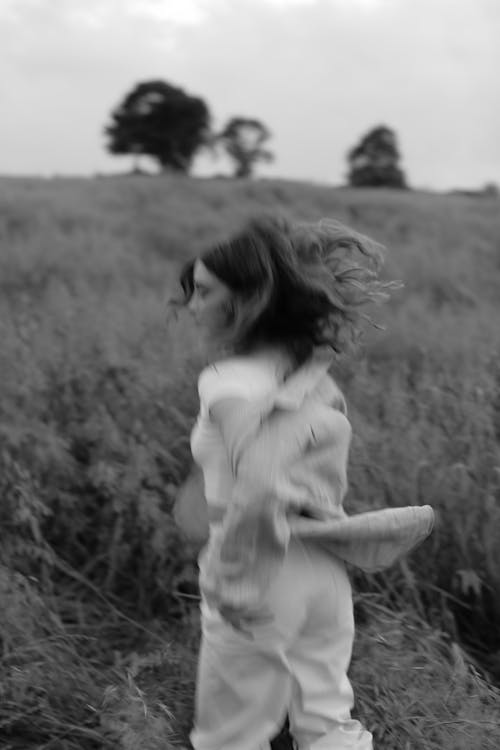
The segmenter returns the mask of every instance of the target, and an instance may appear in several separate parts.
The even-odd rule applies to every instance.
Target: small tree
[[[404,173],[399,166],[400,156],[395,131],[385,126],[378,126],[369,131],[361,140],[358,145],[351,149],[348,154],[349,170],[348,180],[350,185],[356,187],[384,187],[403,188],[407,187]]]
[[[481,194],[484,196],[497,198],[500,194],[500,189],[497,183],[492,182],[488,182],[482,187]]]
[[[240,117],[235,117],[230,120],[222,131],[215,138],[216,142],[221,144],[235,164],[235,171],[234,176],[240,178],[251,177],[256,163],[260,161],[271,162],[274,158],[273,154],[262,146],[271,137],[271,133],[260,120]]]
[[[110,124],[104,129],[108,139],[107,147],[111,154],[128,154],[133,156],[136,168],[138,156],[147,155],[156,160],[163,171],[169,168],[182,172],[189,170],[195,152],[207,142],[210,118],[209,111],[204,101],[200,98],[188,95],[183,90],[160,80],[153,80],[140,83],[126,96],[121,104],[112,112]]]

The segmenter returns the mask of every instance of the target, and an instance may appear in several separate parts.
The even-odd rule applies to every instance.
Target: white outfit
[[[265,604],[273,616],[271,621],[251,627],[251,638],[237,631],[202,600],[202,639],[198,671],[195,724],[191,737],[194,750],[264,750],[281,727],[288,711],[291,731],[300,750],[372,750],[372,736],[356,721],[349,718],[354,698],[346,672],[351,658],[354,629],[351,587],[343,563],[313,545],[292,537],[283,563],[266,596]],[[199,419],[192,433],[192,454],[203,470],[210,518],[220,516],[231,497],[232,480],[231,469],[224,444],[217,426],[211,423],[206,405],[201,402]],[[211,400],[230,397],[259,398],[271,392],[283,378],[283,359],[269,356],[232,358],[216,365],[220,372],[219,391]],[[220,521],[212,523],[208,547],[218,537],[213,532]],[[202,569],[204,555],[203,551],[199,562]]]
[[[215,510],[215,514],[224,511],[230,499],[233,485],[233,477],[226,449],[219,428],[210,419],[207,405],[202,397],[198,418],[191,435],[191,448],[194,459],[203,470],[206,500],[210,510]],[[211,367],[221,372],[217,383],[211,382],[211,401],[233,397],[256,400],[272,392],[283,378],[284,366],[282,357],[276,354],[264,354],[253,357],[235,357]]]

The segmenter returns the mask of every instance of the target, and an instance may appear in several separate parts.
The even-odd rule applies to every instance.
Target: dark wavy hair
[[[252,220],[242,231],[226,241],[214,246],[198,257],[209,270],[233,291],[233,305],[223,340],[235,352],[246,352],[261,344],[283,344],[298,364],[306,360],[317,346],[328,346],[338,353],[344,353],[358,338],[363,320],[377,324],[361,310],[366,304],[387,300],[389,291],[400,286],[399,282],[381,282],[378,277],[385,249],[382,245],[334,220],[324,219],[318,222],[293,224],[283,219],[265,217]],[[196,258],[184,265],[179,278],[185,296],[181,303],[187,306],[194,290],[193,275]]]

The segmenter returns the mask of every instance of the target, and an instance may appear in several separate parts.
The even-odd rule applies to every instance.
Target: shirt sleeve
[[[222,363],[219,365],[211,365],[203,370],[198,381],[198,390],[200,402],[205,409],[210,410],[211,406],[220,400],[228,398],[234,398],[251,399],[255,391],[254,381],[250,370],[226,363]]]
[[[270,428],[267,421],[261,424],[259,405],[252,402],[247,406],[230,408],[220,425],[234,468],[235,479],[230,503],[222,525],[214,531],[216,537],[206,550],[200,577],[200,585],[208,604],[222,610],[227,608],[245,613],[259,613],[266,594],[284,559],[290,536],[286,502],[282,499],[281,470],[298,459],[308,438],[306,425],[297,420],[295,429],[285,422],[280,430]]]
[[[284,504],[280,502],[274,486],[275,479],[273,469],[274,452],[267,447],[267,451],[263,451],[261,441],[251,441],[242,452],[239,461],[230,504],[222,525],[213,532],[217,538],[207,548],[203,568],[200,572],[200,585],[208,603],[222,611],[226,608],[239,611],[243,614],[258,613],[261,609],[264,597],[281,564],[287,548],[290,533]]]

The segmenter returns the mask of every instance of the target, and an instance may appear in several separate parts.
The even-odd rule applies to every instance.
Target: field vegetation
[[[357,356],[338,363],[337,377],[346,394],[354,429],[346,510],[430,502],[438,514],[434,534],[404,562],[375,577],[353,572],[358,630],[351,675],[357,699],[356,712],[374,733],[376,747],[386,750],[496,750],[500,744],[500,205],[496,197],[477,198],[382,190],[338,189],[281,181],[199,180],[167,176],[52,180],[4,179],[0,184],[0,746],[6,750],[165,750],[185,745],[191,718],[198,635],[195,551],[180,537],[170,517],[175,492],[190,469],[189,432],[196,413],[196,375],[203,359],[187,316],[166,320],[166,303],[182,261],[241,225],[246,218],[270,209],[296,219],[338,218],[389,247],[384,276],[403,280],[406,287],[373,314],[386,330],[369,330]]]

